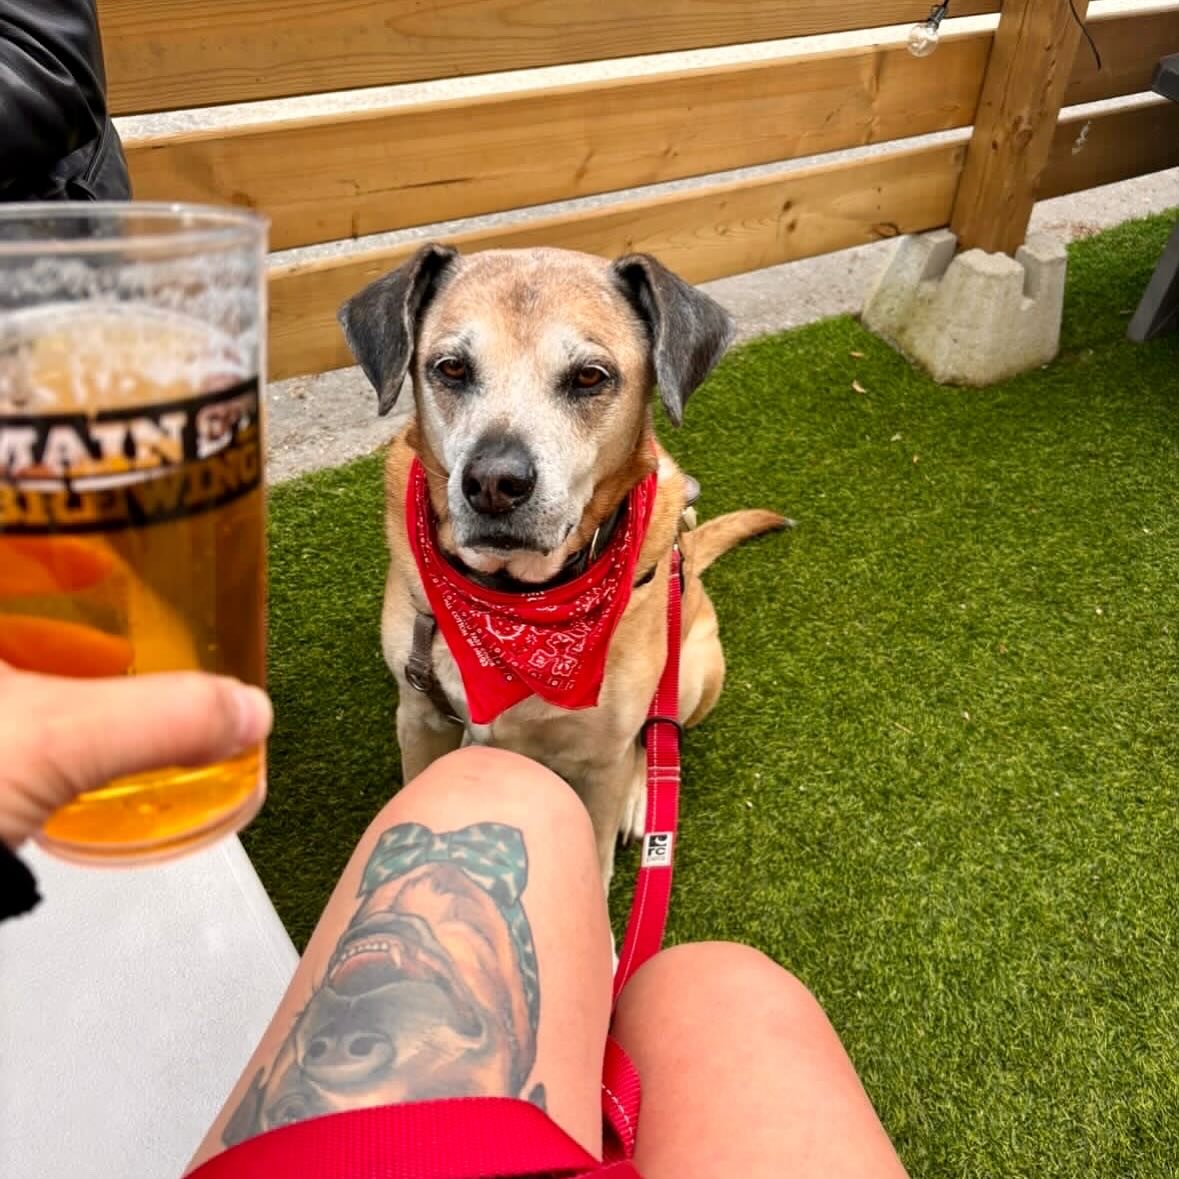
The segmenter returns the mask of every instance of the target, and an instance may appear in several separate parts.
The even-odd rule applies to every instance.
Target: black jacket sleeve
[[[106,105],[103,64],[95,0],[0,0],[0,199],[121,199],[129,195],[125,163]]]
[[[32,909],[40,899],[33,876],[23,861],[0,839],[0,921],[7,917],[21,915]]]

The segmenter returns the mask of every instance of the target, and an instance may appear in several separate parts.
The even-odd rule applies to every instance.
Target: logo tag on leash
[[[644,835],[643,847],[640,867],[647,868],[671,867],[674,843],[674,832],[654,832]]]

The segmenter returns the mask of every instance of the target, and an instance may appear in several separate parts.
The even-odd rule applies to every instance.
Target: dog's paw
[[[627,845],[635,841],[641,841],[646,832],[647,787],[644,774],[632,787],[623,812],[620,833],[623,844]]]

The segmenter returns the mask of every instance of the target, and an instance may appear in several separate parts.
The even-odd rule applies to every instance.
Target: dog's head
[[[519,958],[505,918],[493,896],[453,863],[431,863],[377,886],[367,897],[326,966],[323,978],[276,1054],[272,1068],[258,1073],[225,1129],[224,1141],[234,1143],[289,1123],[366,1104],[473,1095],[512,1096],[522,1090],[535,1060],[535,1029],[531,1021]]]
[[[408,374],[412,375],[416,401],[416,443],[428,468],[446,477],[444,540],[472,568],[541,583],[556,574],[569,554],[578,550],[634,483],[654,465],[646,442],[650,395],[656,383],[668,416],[678,426],[687,397],[703,381],[732,339],[733,323],[723,308],[646,255],[632,255],[613,262],[564,250],[490,251],[469,256],[428,244],[399,268],[371,284],[344,305],[339,314],[349,346],[378,393],[380,413],[390,411]]]

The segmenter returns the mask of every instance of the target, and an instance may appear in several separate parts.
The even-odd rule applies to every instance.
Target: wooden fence
[[[1010,249],[1022,239],[1032,201],[1179,165],[1179,106],[1151,97],[1094,117],[1057,116],[1061,106],[1145,92],[1158,57],[1179,50],[1179,1],[1088,18],[1104,63],[1099,71],[1063,0],[1005,0],[997,31],[945,34],[934,56],[916,60],[896,38],[867,47],[424,103],[127,140],[137,197],[238,204],[263,210],[272,220],[272,248],[281,249],[519,209],[510,224],[450,236],[463,249],[550,244],[612,256],[637,249],[653,252],[694,282],[952,223],[968,241]],[[143,113],[368,86],[744,43],[921,21],[930,7],[922,0],[461,0],[100,0],[112,106],[117,114]],[[351,363],[333,316],[338,303],[412,252],[412,243],[271,268],[271,371],[276,379]],[[975,125],[972,137],[740,180],[722,179],[678,191],[634,194],[598,207],[529,215],[530,207]],[[964,0],[951,6],[953,16],[995,12],[998,0]]]

